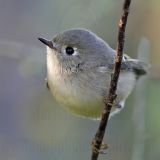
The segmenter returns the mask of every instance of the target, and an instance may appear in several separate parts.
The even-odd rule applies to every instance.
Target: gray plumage
[[[109,85],[114,64],[115,52],[106,42],[97,36],[93,33],[87,30],[83,29],[70,29],[72,30],[67,30],[58,34],[53,38],[52,43],[42,40],[41,41],[49,46],[47,49],[47,67],[48,75],[47,73],[48,84],[51,91],[56,100],[66,108],[70,111],[78,115],[86,117],[94,118],[98,118],[100,117],[104,99],[108,93]],[[132,59],[126,55],[124,55],[122,63],[121,70],[117,90],[117,98],[114,107],[112,107],[112,114],[122,109],[124,105],[126,99],[131,92],[135,84],[137,78],[146,73],[148,68],[147,64],[136,59]],[[67,51],[67,46],[68,47],[68,54]]]

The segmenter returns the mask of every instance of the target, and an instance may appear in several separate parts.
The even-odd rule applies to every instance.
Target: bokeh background
[[[86,160],[90,159],[91,152],[90,143],[97,129],[99,122],[86,119],[82,119],[67,112],[56,103],[49,92],[46,88],[44,79],[46,75],[46,54],[45,47],[36,38],[41,36],[51,40],[54,34],[65,29],[79,27],[87,28],[96,33],[109,43],[114,48],[116,48],[118,27],[117,26],[121,12],[123,0],[103,0],[99,1],[95,0],[26,0],[0,0],[0,160],[82,160]],[[99,159],[117,160],[115,159],[124,160],[160,160],[160,154],[160,77],[160,22],[159,18],[160,14],[160,2],[157,0],[132,0],[131,11],[128,20],[126,35],[125,52],[135,58],[137,57],[152,64],[152,67],[148,76],[142,77],[136,86],[134,91],[128,99],[125,109],[110,120],[104,142],[110,145],[107,155],[101,155]]]

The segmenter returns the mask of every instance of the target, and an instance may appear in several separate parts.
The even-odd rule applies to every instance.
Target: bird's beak
[[[55,45],[54,47],[52,41],[49,41],[43,38],[38,38],[40,41],[52,49],[56,49]]]

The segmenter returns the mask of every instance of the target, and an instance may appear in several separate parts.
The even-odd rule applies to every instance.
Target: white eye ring
[[[73,56],[78,55],[77,48],[76,47],[68,46],[63,46],[62,49],[63,54],[67,55],[68,56]]]

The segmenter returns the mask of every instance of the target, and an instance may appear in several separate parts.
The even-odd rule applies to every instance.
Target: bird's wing
[[[122,65],[121,69],[124,70],[122,69],[127,70],[131,70],[135,72],[135,73],[138,77],[142,75],[145,75],[150,67],[150,65],[142,61],[137,59],[133,59],[128,56],[129,55],[124,54],[123,58]]]
[[[129,55],[124,54],[121,66],[121,71],[131,71],[135,73],[138,77],[142,75],[146,74],[149,67],[149,65],[148,64],[137,59],[133,59],[128,56]],[[114,63],[113,62],[107,65],[98,67],[98,69],[100,72],[104,72],[111,73],[113,72]]]

